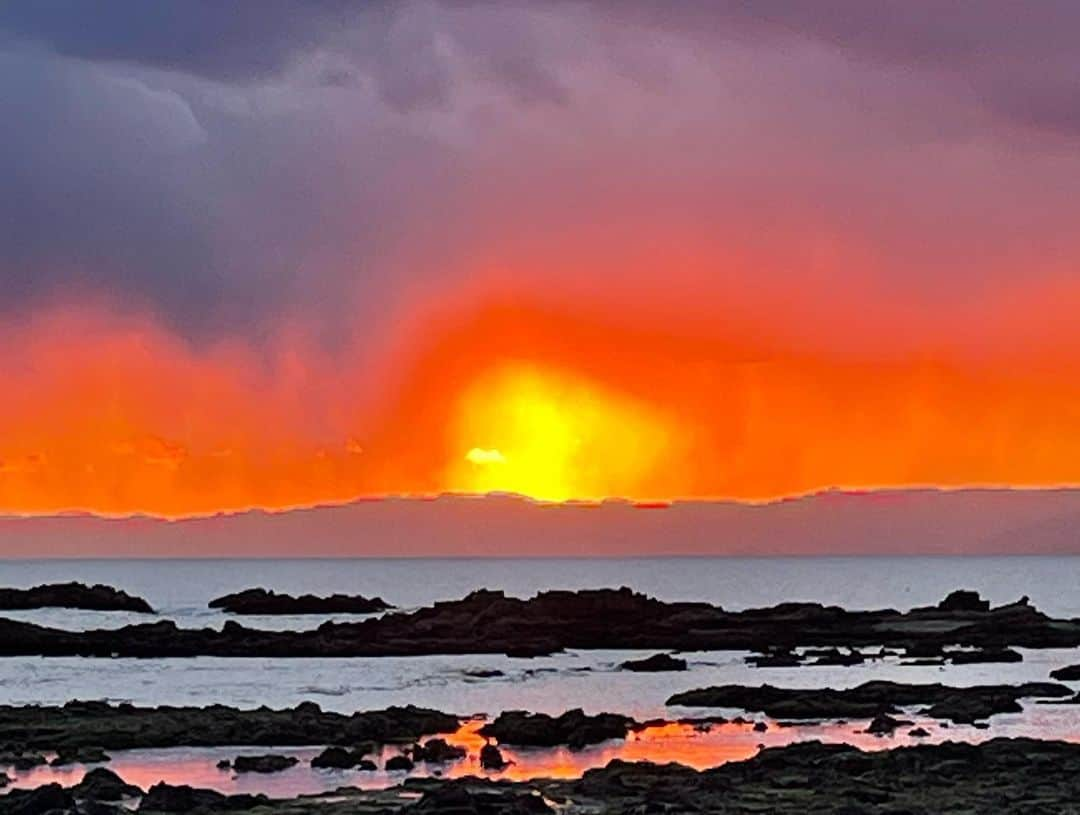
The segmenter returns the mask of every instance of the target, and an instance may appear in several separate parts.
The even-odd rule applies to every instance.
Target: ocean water
[[[6,615],[75,630],[169,617],[182,626],[220,626],[228,616],[206,608],[210,598],[257,585],[288,592],[376,594],[404,609],[458,597],[483,586],[525,597],[543,589],[628,586],[665,600],[707,600],[735,610],[793,600],[818,601],[853,608],[908,608],[935,603],[955,587],[977,589],[994,603],[1010,602],[1025,594],[1041,609],[1056,616],[1080,617],[1080,558],[1011,558],[661,559],[583,560],[288,560],[0,561],[0,586],[25,586],[69,580],[107,583],[146,598],[159,612],[154,616],[48,609]],[[342,712],[413,703],[480,719],[514,708],[556,714],[572,707],[628,714],[642,720],[718,712],[667,708],[664,701],[674,692],[712,684],[735,683],[806,687],[849,687],[874,678],[961,685],[1046,680],[1052,669],[1080,661],[1078,650],[1026,650],[1021,664],[903,667],[893,658],[856,666],[761,669],[746,666],[743,652],[687,653],[690,670],[682,673],[638,674],[616,670],[620,661],[649,654],[636,651],[572,651],[535,660],[493,655],[349,659],[150,659],[0,658],[0,704],[59,704],[77,698],[156,704],[291,706],[307,699]],[[680,761],[702,767],[752,755],[760,744],[780,744],[803,738],[846,741],[874,749],[912,740],[903,733],[884,740],[858,732],[866,722],[754,730],[729,724],[706,733],[672,726],[575,753],[564,750],[518,751],[508,776],[572,775],[616,757]],[[275,776],[233,776],[214,768],[219,758],[266,750],[218,748],[211,750],[151,750],[115,755],[112,768],[142,785],[158,780],[284,795],[331,790],[340,785],[385,786],[402,780],[396,774],[313,771],[304,764]],[[988,730],[924,723],[934,739],[979,740],[1003,734],[1080,740],[1080,706],[1028,703],[1022,713],[994,717]],[[258,627],[315,627],[328,617],[242,617],[243,624]],[[77,782],[81,767],[16,774],[18,787],[47,781]],[[442,769],[449,775],[476,772],[475,750],[470,760]],[[465,745],[476,743],[475,726],[454,736]],[[502,676],[479,678],[468,675],[478,669],[502,671]],[[311,750],[284,750],[307,759]]]

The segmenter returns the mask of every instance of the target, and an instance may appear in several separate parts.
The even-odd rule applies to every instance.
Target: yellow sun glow
[[[449,468],[448,479],[454,490],[473,492],[508,491],[543,500],[596,499],[612,496],[637,496],[645,478],[661,465],[672,444],[670,425],[658,412],[634,399],[578,377],[521,364],[506,367],[477,379],[460,399],[452,439],[460,452]]]

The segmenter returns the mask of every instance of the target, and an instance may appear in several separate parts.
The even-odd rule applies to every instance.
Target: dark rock
[[[876,735],[890,735],[898,728],[902,726],[910,726],[914,723],[910,721],[897,719],[886,714],[880,714],[873,718],[866,728],[865,732]]]
[[[232,769],[238,773],[254,772],[262,774],[280,772],[295,766],[298,762],[296,757],[273,754],[255,756],[237,756],[232,762]]]
[[[915,738],[928,738],[931,734],[927,730],[921,727],[917,727],[908,732],[908,736]]]
[[[17,741],[34,750],[54,749],[69,752],[84,746],[115,750],[181,746],[285,746],[317,743],[354,745],[366,742],[412,741],[424,736],[457,731],[460,723],[457,717],[427,709],[410,706],[347,715],[323,711],[308,702],[291,709],[275,710],[264,708],[245,710],[223,706],[144,708],[100,702],[72,702],[60,707],[0,706],[0,744]]]
[[[422,745],[418,744],[413,747],[412,754],[413,761],[429,763],[443,763],[463,759],[468,755],[465,748],[447,743],[443,738],[437,738],[429,740]]]
[[[754,732],[767,732],[768,726],[766,722],[759,721],[754,724],[752,728]]]
[[[76,798],[103,801],[117,801],[125,798],[143,795],[139,787],[124,782],[122,778],[107,768],[95,768],[84,775],[83,779],[71,789]]]
[[[1080,681],[1080,663],[1054,670],[1050,674],[1051,678],[1062,681]]]
[[[435,813],[441,815],[544,815],[555,812],[539,794],[525,787],[481,785],[474,778],[443,782],[426,791],[420,800],[410,808],[410,812],[422,814]]]
[[[985,612],[990,610],[990,602],[982,599],[978,592],[967,590],[957,590],[952,592],[942,601],[937,606],[938,610],[950,612]]]
[[[619,669],[636,672],[664,672],[687,671],[687,660],[673,657],[665,652],[642,659],[625,661],[620,664]]]
[[[230,759],[223,759],[218,761],[215,765],[217,769],[222,770],[230,770],[232,765]]]
[[[18,771],[26,771],[47,763],[46,757],[38,752],[19,747],[0,752],[0,766],[9,766]],[[21,737],[21,732],[17,731],[13,735]]]
[[[0,772],[0,788],[6,787],[10,784],[12,779],[5,773]]]
[[[319,597],[309,594],[296,597],[286,594],[279,594],[259,587],[216,598],[209,603],[209,607],[222,609],[229,613],[244,615],[292,615],[315,614],[367,614],[385,611],[393,607],[378,597],[369,598],[359,595],[334,594],[328,597]]]
[[[1022,698],[1061,698],[1072,695],[1072,691],[1063,685],[1048,683],[1026,683],[1019,685],[981,686],[954,688],[938,684],[912,685],[883,681],[873,681],[846,690],[822,689],[783,689],[768,685],[753,687],[737,685],[718,686],[675,694],[667,704],[697,707],[728,707],[763,713],[774,719],[804,719],[873,718],[881,714],[896,714],[899,706],[929,705],[923,713],[931,717],[949,719],[958,723],[970,723],[997,713],[1014,712],[1020,709],[1018,700]]]
[[[607,713],[589,716],[580,709],[575,709],[554,717],[542,713],[532,714],[521,711],[508,711],[501,714],[494,721],[483,726],[479,732],[483,736],[497,739],[500,744],[524,746],[549,746],[566,745],[574,749],[612,739],[623,739],[635,723],[628,717]]]
[[[214,790],[195,788],[188,785],[172,785],[160,782],[151,787],[143,797],[139,806],[139,812],[152,812],[185,813],[196,809],[213,810],[225,809],[227,796]]]
[[[471,678],[495,678],[505,676],[503,671],[496,669],[473,669],[464,671],[464,675]]]
[[[850,666],[863,664],[866,658],[859,652],[852,650],[847,652],[834,648],[806,652],[805,656],[813,659],[808,664],[812,666]]]
[[[1015,663],[1024,661],[1022,655],[1018,652],[1009,648],[989,648],[964,651],[956,651],[948,652],[949,659],[955,665],[971,664],[996,663]]]
[[[408,772],[413,770],[415,766],[413,761],[404,755],[396,755],[388,759],[385,763],[385,769],[388,771],[403,771]]]
[[[443,602],[408,613],[392,613],[358,622],[324,623],[313,631],[258,631],[231,621],[220,629],[180,629],[172,621],[86,631],[68,631],[0,618],[0,655],[164,657],[196,656],[343,657],[438,654],[495,653],[538,656],[565,649],[734,650],[762,652],[758,665],[791,663],[790,649],[807,646],[856,648],[928,645],[940,650],[945,645],[988,648],[1023,647],[1029,648],[1080,647],[1080,620],[1053,620],[1023,602],[975,613],[986,601],[955,592],[940,605],[902,613],[892,609],[854,611],[813,603],[782,603],[772,607],[733,612],[705,603],[666,603],[623,588],[580,591],[544,591],[526,601],[493,591],[477,591],[460,600]]]
[[[481,767],[488,770],[500,770],[506,767],[508,763],[504,758],[498,747],[492,744],[486,744],[481,749],[479,757]]]
[[[7,815],[45,815],[45,813],[70,812],[75,809],[75,802],[71,792],[65,789],[59,783],[51,783],[32,790],[13,790],[1,799],[0,811]]]
[[[153,613],[151,606],[144,600],[112,587],[98,584],[91,586],[76,582],[42,585],[28,589],[0,588],[0,610],[23,610],[52,607],[100,611],[123,611],[143,613]]]
[[[57,756],[50,762],[51,766],[57,767],[77,763],[83,764],[108,762],[112,759],[101,747],[89,746],[60,746],[57,751]]]
[[[349,749],[334,746],[326,749],[311,760],[311,766],[317,768],[351,769],[355,768],[368,769],[365,765],[370,764],[372,769],[375,765],[364,757],[371,750],[366,747],[357,747]]]

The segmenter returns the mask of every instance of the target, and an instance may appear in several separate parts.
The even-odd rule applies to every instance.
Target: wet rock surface
[[[378,596],[370,598],[360,595],[335,594],[324,598],[309,594],[294,596],[260,588],[254,588],[216,598],[209,603],[209,607],[221,609],[229,613],[241,615],[292,615],[315,614],[367,614],[385,611],[393,607]]]
[[[546,747],[565,745],[573,749],[577,749],[611,739],[623,739],[635,725],[634,719],[616,714],[604,713],[593,716],[587,715],[580,709],[574,709],[555,717],[541,713],[529,713],[522,711],[508,711],[501,714],[493,721],[483,726],[478,732],[483,736],[496,739],[500,744],[517,746]]]
[[[546,655],[565,649],[746,650],[783,655],[794,647],[880,647],[938,650],[947,645],[990,649],[1080,646],[1080,620],[1052,620],[1024,601],[984,610],[985,601],[965,597],[902,613],[895,610],[851,611],[815,603],[783,603],[772,607],[734,612],[707,603],[665,602],[623,588],[576,591],[544,591],[527,600],[510,597],[499,591],[478,590],[461,600],[442,602],[409,613],[397,612],[357,622],[325,623],[310,631],[274,631],[249,628],[230,620],[220,629],[181,629],[170,621],[77,632],[0,618],[0,655],[182,657],[195,655],[286,657],[394,656],[437,654],[497,653],[523,657]]]
[[[254,746],[327,744],[352,746],[365,742],[410,741],[428,735],[454,732],[461,722],[457,716],[410,705],[348,715],[321,711],[318,705],[308,702],[282,710],[264,708],[245,710],[219,705],[203,707],[137,707],[127,704],[113,705],[103,702],[73,702],[60,707],[38,706],[0,706],[0,743],[21,744],[20,750],[6,756],[11,759],[38,757],[37,750],[56,750],[62,753],[90,747],[114,750],[157,747],[249,745]]]
[[[807,741],[786,747],[763,749],[753,758],[700,772],[678,764],[612,761],[605,767],[586,771],[580,779],[514,782],[467,778],[451,780],[409,779],[399,787],[376,791],[343,788],[327,795],[278,800],[249,795],[228,796],[209,790],[156,783],[141,800],[138,811],[179,813],[231,811],[283,815],[354,815],[358,813],[505,813],[525,815],[558,811],[574,814],[690,812],[849,815],[860,813],[1003,813],[1010,815],[1078,812],[1080,803],[1080,744],[1026,739],[995,739],[979,745],[948,743],[865,752],[850,746]],[[0,813],[7,815],[42,815],[46,812],[91,814],[76,800],[80,795],[54,784],[31,790],[17,790],[0,798]]]
[[[27,589],[9,588],[0,588],[0,610],[27,610],[43,608],[63,608],[98,611],[121,611],[145,613],[153,613],[153,609],[145,600],[109,586],[98,584],[90,586],[76,582],[45,584]]]
[[[735,708],[764,713],[774,719],[872,719],[883,714],[897,714],[901,707],[921,706],[921,714],[958,723],[973,723],[999,713],[1020,712],[1019,700],[1024,698],[1063,699],[1074,694],[1064,685],[1040,682],[1017,685],[993,685],[959,688],[936,684],[907,684],[884,681],[871,681],[850,689],[788,689],[765,685],[758,686],[728,685],[698,689],[676,694],[668,699],[668,705]]]

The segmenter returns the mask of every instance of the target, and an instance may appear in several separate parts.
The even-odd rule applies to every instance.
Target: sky
[[[1080,48],[1080,6],[1067,0],[962,2],[558,0],[445,2],[40,0],[0,5],[0,513],[45,514],[74,510],[174,517],[254,508],[285,509],[378,495],[508,491],[548,500],[722,498],[761,501],[836,487],[975,486],[1043,487],[1080,484]]]

